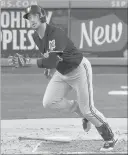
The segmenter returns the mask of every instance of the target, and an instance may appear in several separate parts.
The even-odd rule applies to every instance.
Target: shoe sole
[[[115,142],[114,146],[107,149],[103,148],[100,149],[101,152],[108,152],[106,151],[110,152],[108,151],[113,151],[114,147],[116,146],[119,141],[118,137]]]

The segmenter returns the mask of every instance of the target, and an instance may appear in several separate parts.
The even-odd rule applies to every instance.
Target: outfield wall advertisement
[[[127,48],[127,15],[126,17],[127,9],[98,9],[94,8],[92,9],[71,9],[70,14],[70,19],[69,16],[68,9],[46,9],[47,15],[47,22],[50,23],[55,24],[63,28],[72,40],[78,49],[86,53],[92,57],[121,57],[125,56],[125,52]],[[14,54],[16,52],[21,52],[27,54],[31,57],[37,57],[39,52],[37,47],[35,45],[32,36],[34,32],[30,27],[29,22],[23,19],[24,11],[23,9],[13,8],[5,9],[5,8],[1,10],[1,39],[2,57],[7,57]]]
[[[32,35],[34,32],[35,31],[31,29],[30,26],[29,22],[23,18],[23,16],[25,13],[23,9],[2,9],[1,14],[1,39],[2,43],[1,44],[2,52],[2,56],[5,57],[13,54],[16,52],[22,52],[28,54],[32,57],[36,57],[38,53],[38,49],[33,40]],[[63,18],[65,23],[60,23],[59,24],[60,20],[57,25],[60,25],[66,32],[67,33],[68,18],[67,17],[67,10],[56,10],[58,11],[50,10],[50,9],[45,11],[47,11],[47,23],[50,23],[55,24],[55,22],[59,19],[56,19],[57,15],[62,17]],[[54,12],[55,16],[53,14]],[[61,22],[63,22],[62,19]]]
[[[127,21],[127,11],[124,9],[98,9],[92,8],[94,9],[72,9],[71,14],[71,37],[77,47],[81,50],[87,52],[96,56],[96,55],[100,57],[120,57],[125,56],[125,49],[127,49]]]

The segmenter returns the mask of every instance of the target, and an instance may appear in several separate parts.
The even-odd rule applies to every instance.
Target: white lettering
[[[7,3],[7,7],[11,7],[12,6],[11,1],[12,0],[8,0]]]
[[[115,1],[112,1],[111,3],[112,7],[115,7],[116,6]]]
[[[108,43],[112,43],[112,34],[111,36],[109,35],[113,33],[111,32],[110,31],[110,26],[108,25],[106,25],[105,33],[106,35],[106,40]]]
[[[97,45],[102,45],[105,41],[105,39],[102,41],[99,40],[102,39],[104,35],[104,28],[99,26],[99,28],[98,26],[94,32],[94,40]]]
[[[1,27],[4,28],[9,28],[7,27],[11,26],[11,28],[30,28],[30,24],[29,21],[24,19],[23,16],[25,13],[26,12],[21,12],[15,11],[17,12],[13,11],[10,11],[10,13],[5,11],[1,12]],[[48,12],[48,14],[46,18],[47,18],[47,23],[49,23],[51,19],[52,15],[52,11]]]
[[[11,27],[14,28],[20,28],[20,23],[21,19],[20,16],[20,12],[11,12]]]
[[[30,28],[30,22],[27,20],[23,18],[23,17],[25,13],[26,12],[22,12],[21,15],[22,18],[21,23],[21,27],[23,28],[28,27],[26,28]]]
[[[37,4],[36,0],[35,1],[31,1],[27,0],[25,1],[17,0],[16,3],[16,7],[28,7],[30,5],[37,5]]]
[[[120,39],[122,35],[123,29],[123,24],[120,22],[116,24],[116,23],[111,24],[113,25],[106,25],[103,27],[100,26],[96,27],[94,25],[93,21],[90,21],[89,26],[89,30],[88,32],[85,24],[86,23],[81,23],[81,35],[80,44],[79,48],[81,49],[83,48],[84,40],[84,38],[87,43],[89,47],[93,47],[92,46],[94,40],[94,43],[98,45],[102,45],[106,42],[109,43],[118,42]]]
[[[27,22],[26,21],[23,17],[25,13],[23,12],[21,12],[21,18],[22,18],[21,22],[22,28],[25,28]]]
[[[36,46],[36,50],[39,50],[38,46],[36,44],[35,48]]]
[[[47,16],[46,19],[47,23],[51,23],[50,22],[53,12],[51,11],[49,11]]]
[[[1,8],[4,7],[6,6],[4,5],[6,5],[4,0],[3,0],[0,2]]]
[[[13,36],[13,50],[19,50],[20,49],[18,45],[18,40],[19,42],[17,34],[17,30],[12,30]]]
[[[123,7],[128,3],[126,1],[122,1],[121,3],[121,7]]]
[[[120,7],[120,2],[118,0],[116,6],[119,7]]]
[[[12,49],[10,50],[28,50],[26,49],[30,50],[34,49],[39,50],[34,41],[32,35],[34,32],[34,30],[28,30],[30,31],[24,30],[19,30],[19,31],[15,29],[16,30],[9,31],[11,30],[2,30],[2,32],[0,36],[1,42],[2,40],[1,46],[2,44],[2,50],[8,50],[8,44],[11,44],[12,45]]]
[[[84,48],[83,47],[83,43],[84,39],[85,38],[88,44],[88,46],[92,47],[90,46],[92,46],[92,31],[93,27],[92,29],[93,23],[93,21],[90,21],[90,36],[88,35],[85,23],[81,23],[81,36],[80,45],[80,49]]]
[[[114,7],[125,7],[127,3],[127,0],[114,0],[111,2],[111,6]]]
[[[23,3],[22,3],[24,7],[28,7],[29,6],[29,2],[27,1],[23,1]]]
[[[17,0],[16,5],[17,7],[21,7],[21,1],[19,0]]]
[[[123,25],[120,21],[117,26],[114,22],[114,24],[112,24],[112,39],[114,42],[118,42],[120,40],[122,33]],[[119,35],[117,36],[119,37],[116,37],[117,31]]]
[[[25,35],[27,32],[27,30],[20,30],[20,49],[22,50],[26,50],[27,49],[25,45],[23,44],[26,42],[26,38]]]
[[[10,23],[10,17],[8,12],[3,11],[1,15],[1,27],[4,28],[8,28]]]
[[[2,43],[3,38],[2,37],[2,31],[0,34],[0,40]]]
[[[2,36],[3,44],[3,50],[7,50],[7,44],[11,42],[12,40],[12,35],[11,31],[7,30],[3,30],[2,33],[3,31],[3,38]]]

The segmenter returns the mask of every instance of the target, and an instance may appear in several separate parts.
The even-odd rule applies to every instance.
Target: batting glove
[[[25,58],[21,55],[17,53],[13,56],[9,56],[8,61],[10,66],[11,65],[12,65],[17,68],[20,67],[22,67],[26,65],[26,64],[30,64],[30,58],[28,61],[28,58]]]

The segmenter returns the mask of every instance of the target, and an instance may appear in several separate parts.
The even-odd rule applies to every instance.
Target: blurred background
[[[35,45],[32,36],[34,32],[27,21],[22,18],[25,13],[23,9],[32,4],[38,4],[46,10],[47,16],[47,23],[54,24],[64,29],[67,34],[72,40],[79,50],[91,61],[93,68],[93,74],[104,74],[105,79],[103,76],[98,77],[94,77],[94,85],[96,96],[97,106],[109,117],[126,117],[127,105],[127,92],[125,91],[125,95],[113,97],[108,96],[108,92],[113,89],[118,89],[119,91],[123,88],[127,89],[127,71],[128,37],[127,29],[128,23],[127,11],[128,1],[126,0],[1,0],[1,64],[2,66],[1,70],[3,75],[2,78],[2,119],[16,118],[51,117],[56,116],[50,112],[50,115],[44,115],[41,102],[43,94],[42,88],[45,90],[47,82],[43,82],[41,87],[40,84],[43,77],[34,77],[34,75],[29,77],[21,76],[17,78],[16,74],[38,74],[43,73],[40,69],[25,68],[13,70],[8,64],[8,57],[18,52],[18,53],[31,58],[34,59],[40,56],[38,49]],[[34,101],[38,103],[30,105],[33,102],[32,97],[33,93],[31,91],[36,88],[42,93],[36,94]],[[25,82],[24,88],[26,88],[26,95],[21,88]],[[118,102],[118,110],[114,114],[113,112]],[[106,101],[107,108],[101,105],[103,101]],[[59,116],[68,117],[65,115],[60,114]],[[107,75],[112,74],[111,78]],[[32,85],[36,82],[36,86]],[[123,100],[123,107],[121,103]],[[118,111],[123,108],[124,110]],[[9,75],[13,73],[13,76]]]
[[[24,15],[24,8],[32,4],[38,4],[46,10],[47,14],[47,22],[61,27],[65,30],[67,34],[72,40],[79,50],[83,51],[83,52],[87,57],[96,58],[98,62],[102,59],[97,59],[97,58],[123,58],[127,57],[127,0],[113,0],[109,1],[103,0],[95,0],[97,1],[89,0],[46,0],[10,0],[1,0],[1,36],[2,40],[1,47],[1,54],[2,58],[6,58],[10,55],[14,55],[15,52],[23,53],[33,58],[38,57],[38,50],[35,46],[32,38],[33,30],[30,29],[30,24],[21,17]],[[110,59],[106,59],[108,64]],[[122,59],[120,59],[121,64]]]

